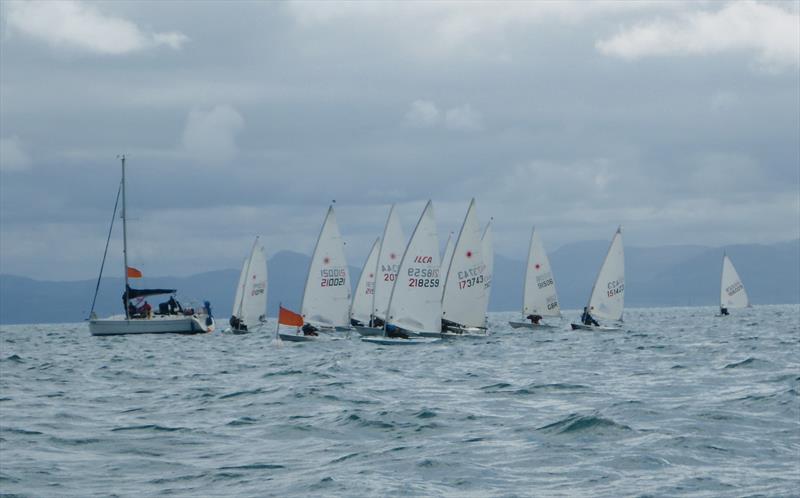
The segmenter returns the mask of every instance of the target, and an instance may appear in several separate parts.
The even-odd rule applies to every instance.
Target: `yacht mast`
[[[124,270],[125,288],[124,293],[125,299],[124,306],[126,319],[130,319],[129,312],[129,299],[128,292],[129,286],[127,252],[127,234],[126,211],[126,201],[125,178],[125,156],[124,153],[121,157],[122,181],[122,211],[123,233],[123,248]]]

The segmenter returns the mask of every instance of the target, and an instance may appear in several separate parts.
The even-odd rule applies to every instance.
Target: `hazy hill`
[[[712,305],[718,303],[722,249],[699,246],[671,246],[651,248],[626,247],[626,306]],[[44,323],[81,321],[88,315],[96,280],[57,282],[40,281],[14,275],[0,275],[0,323]],[[769,245],[735,245],[726,248],[742,278],[753,304],[800,303],[800,240]],[[591,241],[566,245],[550,254],[562,308],[577,308],[584,305],[608,246],[609,241]],[[178,289],[180,300],[199,302],[209,299],[216,315],[226,318],[230,313],[239,269],[206,272],[186,277],[156,277],[136,281],[135,287],[165,287]],[[275,254],[269,261],[268,315],[275,316],[278,302],[298,310],[310,257],[299,253],[284,251]],[[518,310],[521,305],[524,263],[496,255],[490,310]],[[121,312],[122,278],[103,278],[96,308],[99,316]],[[358,279],[359,269],[351,268],[353,286]]]

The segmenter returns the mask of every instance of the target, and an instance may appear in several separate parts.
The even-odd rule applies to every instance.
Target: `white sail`
[[[332,205],[328,211],[319,236],[310,264],[301,307],[301,313],[306,321],[315,325],[349,327],[350,303],[351,290],[344,250],[344,243],[339,231]]]
[[[268,282],[266,257],[263,245],[260,245],[257,237],[250,255],[245,264],[244,271],[244,280],[241,287],[243,296],[239,302],[239,308],[233,313],[250,329],[258,325],[265,317],[267,301],[267,288]]]
[[[739,276],[729,257],[725,254],[723,258],[721,285],[721,295],[720,306],[726,308],[741,308],[749,306],[749,300],[747,294]]]
[[[620,226],[615,234],[605,259],[594,284],[588,306],[591,314],[596,317],[613,320],[621,320],[623,315],[625,278],[624,273],[624,251]]]
[[[482,243],[483,258],[486,266],[485,277],[485,286],[487,294],[487,303],[489,299],[491,291],[491,284],[493,276],[494,255],[493,246],[493,234],[491,226],[492,222],[490,221],[485,228],[481,239]]]
[[[485,275],[486,267],[482,254],[482,232],[475,213],[475,200],[472,198],[456,242],[445,280],[442,302],[442,315],[443,319],[468,327],[484,327],[488,302],[485,284]]]
[[[556,317],[561,315],[554,278],[549,260],[538,232],[534,229],[531,237],[527,262],[523,299],[523,316],[535,315]]]
[[[442,312],[441,301],[441,287],[443,280],[440,276],[439,243],[432,203],[428,201],[401,259],[397,278],[389,299],[388,322],[401,328],[415,332],[440,332]]]
[[[452,239],[452,234],[449,233],[442,259],[440,269],[441,267],[441,274],[445,273],[449,267],[450,261],[452,257],[454,246]],[[444,286],[442,286],[442,292],[444,292]]]
[[[351,318],[365,324],[369,323],[372,306],[372,299],[374,295],[375,283],[375,272],[380,246],[380,239],[376,239],[372,247],[365,263],[362,269],[353,298],[351,310]]]
[[[246,277],[249,258],[245,258],[243,261],[239,279],[237,286],[232,310],[231,315],[239,317],[240,312],[241,314],[242,301],[244,290],[244,285]]]
[[[379,254],[376,269],[376,281],[372,307],[374,315],[382,319],[386,317],[391,293],[399,268],[401,258],[405,248],[405,239],[400,222],[393,205],[390,210],[381,241]]]

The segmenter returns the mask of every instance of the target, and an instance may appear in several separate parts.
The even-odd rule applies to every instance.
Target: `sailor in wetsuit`
[[[729,315],[728,309],[725,307],[720,307],[720,315],[725,316]]]
[[[316,336],[320,335],[317,332],[318,329],[312,325],[308,323],[305,323],[302,328],[303,335],[308,336]]]
[[[526,317],[526,319],[530,320],[533,325],[539,325],[540,321],[543,317],[541,315],[535,314],[531,314]]]
[[[404,332],[396,326],[391,324],[386,324],[386,336],[392,338],[396,338],[409,339],[409,335]]]
[[[585,325],[591,325],[598,326],[600,325],[591,315],[587,309],[587,307],[584,307],[583,313],[581,317],[581,322]]]
[[[239,318],[234,315],[235,316],[231,316],[229,322],[233,330],[247,331],[248,330],[246,324],[243,323]]]

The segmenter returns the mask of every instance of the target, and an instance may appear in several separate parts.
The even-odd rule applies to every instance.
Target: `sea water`
[[[731,317],[716,317],[714,308],[635,309],[627,311],[622,332],[568,331],[572,311],[551,330],[512,330],[506,322],[518,313],[490,313],[491,334],[488,338],[453,340],[411,347],[374,346],[352,337],[313,343],[274,343],[274,322],[247,335],[170,335],[91,337],[86,324],[3,326],[0,332],[0,493],[23,496],[453,496],[798,496],[800,487],[800,305],[731,310]]]

